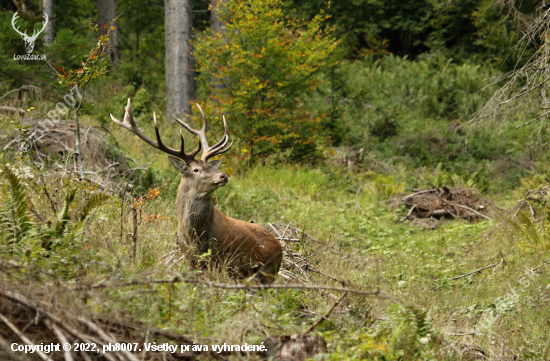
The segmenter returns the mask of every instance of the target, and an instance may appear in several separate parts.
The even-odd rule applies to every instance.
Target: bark
[[[100,35],[105,35],[110,27],[112,20],[117,17],[116,0],[98,0],[98,11],[99,31]],[[110,62],[113,66],[117,66],[120,59],[120,49],[118,33],[118,29],[114,29],[109,34],[109,45],[110,49],[109,58]],[[119,26],[115,20],[112,25],[116,28]]]
[[[211,30],[212,36],[216,36],[226,38],[225,31],[225,23],[221,20],[220,16],[220,12],[226,4],[227,0],[211,0]],[[222,82],[219,81],[218,78],[213,75],[211,77],[211,92],[214,96],[220,90],[224,88],[224,83],[228,83],[230,79],[226,79]]]
[[[196,91],[193,52],[191,43],[192,35],[192,0],[165,0],[165,65],[167,102],[166,109],[166,118],[170,119],[172,115],[179,117],[191,114],[191,106],[190,101],[196,99]]]
[[[54,31],[53,20],[54,22],[53,13],[53,0],[43,0],[43,13],[48,16],[48,22],[46,26],[44,40],[45,42],[45,46],[48,46],[53,42],[54,38]]]
[[[74,108],[74,118],[76,126],[76,141],[77,159],[81,178],[81,182],[84,182],[85,178],[85,176],[82,158],[81,149],[80,127],[78,116],[78,109]]]
[[[212,34],[217,34],[222,33],[219,35],[224,35],[224,28],[225,24],[220,18],[219,13],[221,8],[225,7],[226,0],[211,0],[211,30]]]

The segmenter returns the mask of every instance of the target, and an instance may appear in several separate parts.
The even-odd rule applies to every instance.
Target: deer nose
[[[220,177],[222,180],[222,181],[227,183],[228,181],[228,176],[226,174],[222,173],[220,176]]]

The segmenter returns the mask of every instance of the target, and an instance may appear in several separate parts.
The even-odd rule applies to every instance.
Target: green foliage
[[[118,20],[118,27],[124,31],[127,41],[121,44],[121,57],[116,74],[121,85],[134,84],[137,90],[142,87],[150,91],[150,95],[155,96],[164,95],[164,67],[165,63],[164,42],[164,2],[159,0],[131,0],[117,3],[117,9],[122,15]],[[193,6],[196,6],[197,1],[193,1]],[[194,12],[194,17],[198,14]]]
[[[550,213],[547,208],[545,211],[545,217],[540,222],[536,222],[529,210],[520,211],[517,215],[517,219],[510,219],[509,223],[515,234],[519,237],[518,244],[522,249],[527,250],[531,249],[536,250],[550,250]]]
[[[56,64],[68,69],[76,69],[82,67],[82,56],[81,49],[86,49],[90,44],[90,39],[87,38],[76,32],[72,29],[62,28],[55,34],[55,42],[50,45],[47,53],[52,54],[51,63]]]
[[[439,352],[440,340],[431,328],[425,313],[411,307],[396,305],[391,307],[389,311],[392,319],[388,322],[383,322],[381,326],[357,331],[353,338],[348,340],[349,345],[345,349],[330,356],[329,361],[352,360],[366,359],[383,361],[398,360],[434,360]]]
[[[65,197],[63,203],[63,207],[58,215],[58,221],[54,231],[54,236],[58,237],[62,235],[68,222],[70,221],[69,210],[70,205],[74,201],[76,193],[76,189],[70,189]]]
[[[321,98],[318,104],[325,107],[338,107],[338,120],[335,125],[337,130],[345,133],[340,135],[339,142],[346,144],[355,143],[364,139],[372,132],[377,136],[383,135],[379,128],[387,122],[394,128],[382,140],[393,136],[397,127],[403,133],[414,131],[421,134],[425,133],[427,120],[439,121],[461,119],[467,119],[487,101],[489,94],[477,93],[485,84],[485,79],[496,73],[490,68],[469,64],[458,65],[448,58],[428,55],[416,61],[390,55],[378,60],[368,57],[336,68],[330,78],[333,86],[325,85],[321,87]],[[326,104],[323,98],[327,96],[332,96],[338,104]]]
[[[429,51],[439,52],[462,62],[474,58],[481,63],[500,64],[505,61],[510,70],[517,59],[508,56],[510,47],[514,45],[517,35],[513,22],[506,14],[507,8],[501,3],[483,0],[438,1],[430,0],[413,1],[371,0],[339,1],[313,0],[293,0],[286,3],[286,12],[293,17],[311,19],[323,8],[328,16],[327,25],[334,26],[336,36],[342,40],[342,54],[348,58],[369,54],[380,56],[390,54],[414,58]],[[532,13],[533,2],[512,3],[513,10]]]
[[[109,196],[103,193],[97,193],[99,194],[94,194],[90,196],[83,208],[79,216],[79,218],[81,222],[85,220],[85,219],[94,209],[99,207],[106,201],[110,198]]]
[[[102,193],[91,195],[76,217],[71,217],[70,209],[76,198],[78,189],[70,188],[66,193],[61,210],[57,214],[55,221],[49,219],[44,225],[43,218],[38,218],[43,224],[33,221],[27,214],[32,207],[27,199],[28,187],[25,182],[34,178],[29,168],[20,168],[16,170],[9,166],[3,166],[2,175],[8,183],[3,184],[3,197],[8,197],[7,201],[0,211],[0,227],[9,232],[2,232],[2,238],[6,245],[11,246],[10,253],[14,250],[13,246],[17,246],[20,251],[30,244],[34,244],[37,240],[45,250],[54,251],[56,246],[61,245],[65,247],[71,244],[75,238],[82,230],[85,221],[92,211],[100,206],[111,197]],[[37,211],[33,209],[33,213],[37,215]]]
[[[318,87],[319,81],[315,76],[324,66],[338,43],[331,37],[330,30],[322,30],[324,15],[317,15],[308,25],[284,17],[281,0],[236,0],[228,3],[221,16],[227,23],[223,34],[204,35],[201,40],[196,42],[195,53],[201,74],[207,77],[206,81],[214,80],[210,105],[231,116],[232,131],[245,142],[253,159],[275,153],[288,151],[288,161],[307,162],[319,158],[319,147],[327,141],[321,125],[324,114],[307,109],[305,105],[309,94]]]
[[[81,63],[82,67],[76,69],[72,69],[66,72],[63,67],[58,67],[59,72],[57,74],[60,79],[59,83],[64,85],[70,88],[74,86],[85,88],[91,82],[95,81],[104,77],[108,70],[109,63],[108,54],[109,32],[115,29],[112,25],[105,35],[100,35],[96,44]],[[98,32],[99,23],[90,22],[89,29]]]
[[[5,186],[4,193],[9,192],[8,199],[0,213],[0,225],[5,231],[2,232],[2,238],[9,244],[18,244],[28,236],[33,226],[33,224],[27,214],[28,206],[25,200],[27,196],[26,188],[21,180],[9,166],[4,166],[1,171],[3,176],[8,182]]]

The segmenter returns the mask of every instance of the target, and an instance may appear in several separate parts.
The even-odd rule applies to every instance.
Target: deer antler
[[[200,141],[197,149],[191,153],[185,153],[184,146],[184,139],[180,129],[181,149],[177,150],[166,146],[162,143],[159,132],[155,113],[153,113],[154,124],[157,142],[155,142],[143,133],[136,125],[131,112],[131,101],[129,98],[125,110],[124,121],[122,122],[114,118],[112,114],[110,115],[113,121],[118,125],[130,131],[139,137],[148,144],[166,153],[181,159],[187,164],[193,161],[195,156],[201,150],[201,145]]]
[[[174,116],[177,121],[190,132],[195,135],[199,136],[203,148],[203,152],[201,156],[201,160],[206,161],[213,156],[221,154],[226,152],[232,147],[233,141],[227,148],[223,149],[228,141],[228,136],[227,132],[228,130],[226,121],[223,115],[224,131],[224,135],[220,141],[210,147],[208,143],[206,132],[207,132],[207,123],[206,118],[200,106],[196,104],[199,109],[200,110],[203,122],[203,125],[200,131],[194,130],[187,124]]]

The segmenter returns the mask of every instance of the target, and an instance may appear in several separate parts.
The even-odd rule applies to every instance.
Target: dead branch
[[[456,204],[454,204],[454,206],[466,209],[488,220],[492,221],[493,219],[487,216],[482,214],[467,206]]]
[[[24,85],[20,87],[20,88],[9,91],[2,96],[1,95],[0,100],[4,98],[11,93],[18,92],[22,90],[28,90],[32,93],[33,93],[37,95],[41,98],[42,96],[42,88],[32,85]]]
[[[0,106],[0,111],[10,112],[17,113],[21,115],[22,115],[26,114],[25,110],[22,109],[9,106]]]
[[[41,351],[37,349],[36,350],[36,345],[29,339],[14,325],[9,321],[9,319],[2,314],[0,314],[0,320],[2,320],[18,337],[22,341],[27,345],[32,346],[35,348],[36,353],[42,360],[47,361],[53,361],[52,359]]]
[[[95,289],[121,288],[130,286],[160,284],[170,284],[183,283],[200,285],[204,285],[210,287],[224,289],[240,290],[249,289],[259,290],[278,289],[318,290],[335,291],[345,292],[375,298],[392,300],[396,302],[401,303],[397,298],[381,290],[375,290],[371,291],[361,290],[344,287],[317,285],[291,284],[285,284],[281,285],[277,284],[266,285],[258,284],[235,284],[217,283],[204,280],[180,278],[178,275],[172,279],[166,280],[137,280],[125,283],[100,284],[67,288],[67,290],[74,291],[79,291]]]
[[[469,276],[470,275],[481,272],[482,271],[486,269],[494,267],[502,263],[502,261],[479,269],[462,275],[453,278],[450,280],[454,280]]]
[[[328,318],[334,310],[343,300],[347,295],[347,292],[346,292],[342,294],[342,295],[333,305],[324,315],[317,319],[307,331],[303,334],[304,336],[308,334],[314,330],[322,321],[328,319]]]

